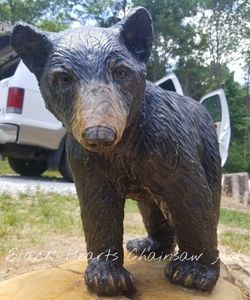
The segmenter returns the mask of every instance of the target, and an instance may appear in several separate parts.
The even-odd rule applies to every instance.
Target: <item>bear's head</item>
[[[151,17],[146,9],[140,7],[135,9],[124,19],[110,28],[88,27],[81,27],[56,33],[43,32],[34,27],[24,23],[15,24],[11,38],[11,45],[21,58],[30,71],[37,77],[42,95],[48,108],[81,145],[90,151],[105,151],[119,142],[126,127],[133,123],[140,109],[141,101],[144,94],[146,69],[145,64],[149,58],[153,37],[152,22]]]

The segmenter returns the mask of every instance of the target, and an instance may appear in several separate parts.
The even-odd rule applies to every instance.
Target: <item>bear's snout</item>
[[[103,152],[116,145],[121,139],[127,124],[128,111],[123,102],[123,99],[113,84],[106,85],[101,82],[93,81],[85,85],[80,89],[75,102],[75,107],[72,114],[69,129],[76,140],[86,149],[93,152]]]
[[[116,138],[116,134],[115,129],[104,126],[97,126],[93,127],[90,127],[85,130],[84,134],[84,138],[86,142],[90,148],[96,151],[101,150],[108,147],[113,145],[115,142]]]

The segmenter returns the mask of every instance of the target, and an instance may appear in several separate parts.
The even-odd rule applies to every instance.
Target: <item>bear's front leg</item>
[[[132,276],[123,266],[123,229],[124,209],[125,199],[124,194],[118,192],[105,176],[103,172],[100,168],[97,160],[86,157],[81,160],[73,160],[73,153],[69,158],[78,196],[80,200],[81,215],[87,248],[88,260],[88,266],[85,273],[85,282],[89,289],[100,295],[130,294],[134,289]]]
[[[122,245],[123,237],[123,221],[124,201],[119,199],[118,195],[109,185],[105,180],[99,181],[95,178],[96,185],[92,182],[87,184],[84,195],[81,198],[81,214],[87,247],[88,257],[88,266],[85,272],[85,282],[89,289],[100,295],[107,295],[126,294],[133,291],[133,279],[131,275],[123,266],[123,249]]]

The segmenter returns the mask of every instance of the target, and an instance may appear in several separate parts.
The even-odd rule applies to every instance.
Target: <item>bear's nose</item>
[[[116,134],[114,129],[108,127],[102,126],[97,126],[93,127],[90,127],[85,130],[84,135],[85,140],[90,147],[93,148],[101,148],[113,145],[116,139]]]

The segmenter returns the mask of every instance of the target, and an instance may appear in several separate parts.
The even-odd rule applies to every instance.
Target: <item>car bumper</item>
[[[11,143],[13,143],[17,141],[18,135],[18,126],[16,125],[10,124],[6,124],[2,123],[1,125],[0,123],[0,144]]]

